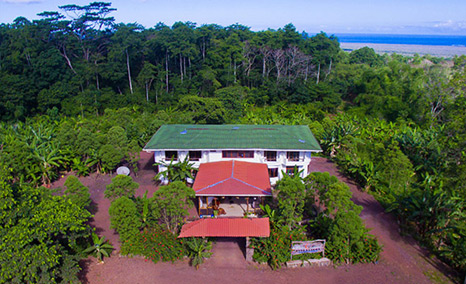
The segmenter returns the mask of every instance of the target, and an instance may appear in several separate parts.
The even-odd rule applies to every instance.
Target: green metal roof
[[[304,125],[163,125],[153,136],[143,149],[146,150],[173,150],[188,149],[192,150],[209,149],[257,149],[298,150],[321,151],[321,147],[310,130],[308,126]]]

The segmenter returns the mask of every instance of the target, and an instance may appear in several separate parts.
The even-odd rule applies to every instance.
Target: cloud
[[[466,21],[458,21],[448,20],[446,21],[439,21],[427,23],[421,27],[424,28],[424,29],[433,33],[446,34],[450,34],[465,35],[466,33]]]
[[[42,0],[1,0],[1,2],[12,4],[35,4],[43,2]]]
[[[462,29],[466,29],[466,22],[462,21],[457,21],[447,20],[449,21],[438,22],[434,22],[433,25],[434,28],[442,28],[457,29],[461,30]]]

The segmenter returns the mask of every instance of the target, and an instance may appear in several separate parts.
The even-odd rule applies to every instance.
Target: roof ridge
[[[264,193],[268,194],[268,192],[263,190],[258,187],[248,183],[237,178],[233,177],[232,179],[233,179],[249,186],[259,190],[260,191]]]
[[[197,193],[204,190],[215,186],[222,183],[227,181],[233,178],[230,177],[228,178],[227,178],[218,182],[215,183],[207,186],[198,190],[196,190],[196,194]]]

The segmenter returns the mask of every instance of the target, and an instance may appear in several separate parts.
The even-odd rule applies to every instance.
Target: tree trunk
[[[97,60],[95,60],[94,63],[96,69],[95,73],[96,79],[96,86],[97,90],[100,90],[100,85],[98,71],[98,67]]]
[[[265,78],[266,70],[266,58],[264,54],[263,61],[263,66],[262,77]]]
[[[27,62],[28,66],[32,66],[31,62],[31,58],[28,52],[27,51],[25,55]]]
[[[237,71],[236,73],[237,69],[236,60],[234,60],[234,83],[238,82],[237,81],[236,77]]]
[[[184,77],[186,77],[186,57],[183,58],[183,63]]]
[[[146,100],[148,103],[149,99],[149,91],[151,87],[152,83],[154,79],[152,77],[147,84],[146,82]]]
[[[189,80],[193,79],[192,78],[191,65],[191,61],[189,57],[188,58],[188,67],[190,70],[189,76]]]
[[[306,64],[305,78],[305,82],[307,82],[309,69],[309,64]]]
[[[168,64],[168,57],[169,59],[168,53],[168,49],[166,52],[166,56],[165,60],[166,62],[165,66],[166,76],[165,80],[166,86],[166,91],[168,95],[169,89],[169,78],[168,71],[169,73]]]
[[[205,36],[204,38],[203,36],[203,43],[202,52],[202,56],[203,60],[205,60],[206,50]]]
[[[129,56],[127,49],[125,49],[126,55],[127,70],[128,74],[129,86],[131,94],[133,94],[132,82],[131,77],[130,67]]]
[[[180,69],[181,83],[183,83],[183,67],[182,60],[182,56],[180,53],[180,62],[179,60],[180,64]]]
[[[318,65],[318,70],[317,74],[316,83],[317,85],[319,83],[320,73],[320,62]]]
[[[70,60],[68,56],[67,57],[66,49],[67,48],[63,47],[63,51],[59,53],[65,58],[65,59],[67,63],[67,64],[75,75],[77,75],[77,73],[74,69]]]

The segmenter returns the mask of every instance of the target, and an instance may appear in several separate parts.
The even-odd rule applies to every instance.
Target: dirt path
[[[220,283],[224,284],[231,283],[432,283],[426,275],[433,275],[440,278],[439,283],[446,283],[450,282],[439,271],[440,265],[426,257],[426,251],[418,247],[411,238],[400,237],[396,220],[390,215],[385,213],[382,207],[369,195],[359,191],[357,187],[339,173],[335,165],[324,158],[314,158],[311,166],[314,171],[328,171],[348,183],[353,193],[353,201],[365,208],[361,215],[372,234],[376,235],[385,248],[378,264],[360,264],[347,266],[316,268],[309,269],[304,268],[290,269],[284,268],[278,271],[273,271],[266,266],[245,263],[243,253],[236,242],[218,241],[213,248],[214,255],[209,259],[197,270],[190,266],[188,260],[173,263],[159,263],[155,264],[146,261],[142,258],[133,258],[119,257],[116,253],[102,265],[97,264],[94,258],[90,258],[82,262],[83,270],[81,274],[83,283],[107,283],[111,284],[128,283],[186,283],[193,284]],[[108,212],[109,202],[102,196],[106,185],[110,183],[113,176],[103,175],[93,175],[80,180],[91,190],[91,197],[96,205],[95,216],[92,223],[100,234],[105,236],[118,248],[118,237],[110,227]],[[142,196],[147,189],[150,197],[156,189],[152,181],[154,174],[152,167],[153,161],[150,154],[141,153],[140,169],[138,176],[133,178],[141,185],[136,194]],[[65,179],[61,178],[53,187],[62,186]]]
[[[412,237],[404,237],[400,235],[396,218],[391,214],[386,213],[383,207],[369,194],[361,191],[359,187],[353,182],[341,174],[334,163],[325,158],[315,157],[312,162],[312,171],[327,172],[338,177],[342,181],[348,184],[353,194],[352,202],[363,207],[361,218],[364,219],[367,228],[371,229],[370,233],[376,236],[383,247],[383,251],[381,255],[381,262],[393,268],[396,273],[404,276],[409,282],[416,283],[430,283],[430,279],[426,275],[436,278],[442,282],[448,281],[438,270],[447,270],[445,266],[438,260],[429,258],[429,252],[425,249],[421,248]]]

